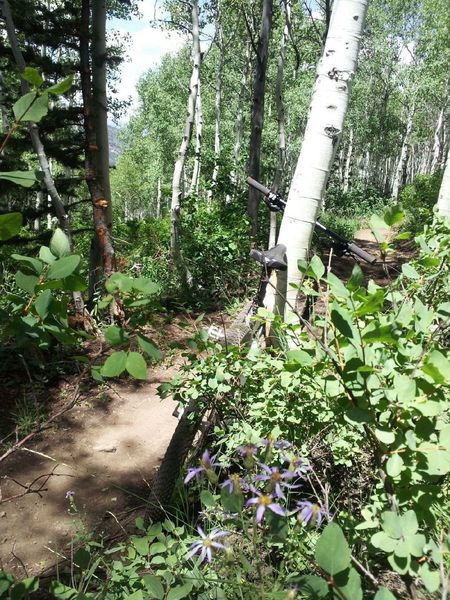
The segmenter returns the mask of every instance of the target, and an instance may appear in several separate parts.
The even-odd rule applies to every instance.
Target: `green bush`
[[[363,181],[355,180],[347,192],[343,192],[340,186],[336,185],[330,185],[326,192],[324,205],[326,212],[336,214],[339,218],[344,217],[352,217],[357,218],[368,217],[374,213],[383,213],[386,207],[390,203],[390,199],[384,196],[382,192],[373,186],[367,185]]]
[[[415,179],[413,183],[406,186],[402,189],[399,199],[405,212],[405,220],[404,227],[409,230],[416,233],[422,230],[424,226],[431,223],[433,219],[433,209],[437,201],[442,178],[442,172],[438,171],[431,175],[418,175]]]

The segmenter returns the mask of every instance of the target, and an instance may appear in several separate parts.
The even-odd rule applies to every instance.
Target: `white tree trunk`
[[[161,201],[162,197],[161,186],[161,179],[159,176],[157,184],[157,192],[156,213],[156,219],[160,219],[161,215]]]
[[[196,104],[195,124],[196,128],[196,139],[195,154],[192,178],[189,190],[189,196],[195,192],[198,193],[201,164],[201,150],[202,140],[203,118],[201,96],[201,84],[199,79],[198,86],[198,90]]]
[[[438,198],[437,207],[437,212],[442,216],[450,218],[450,149],[448,152],[446,164]]]
[[[405,134],[403,140],[400,154],[396,169],[395,175],[392,188],[392,198],[395,202],[398,198],[399,192],[401,187],[405,181],[405,175],[408,158],[408,153],[411,133],[412,129],[415,110],[414,104],[410,112],[409,111]]]
[[[215,96],[215,127],[214,150],[214,167],[212,175],[212,187],[214,188],[217,183],[219,171],[219,163],[221,147],[221,139],[220,135],[221,125],[221,109],[222,87],[222,78],[224,62],[224,51],[222,27],[219,14],[217,25],[217,32],[218,40],[217,44],[219,52],[216,75]],[[211,189],[208,194],[208,198],[212,199],[213,189]]]
[[[442,156],[441,149],[441,144],[442,130],[444,122],[444,109],[442,108],[439,114],[434,134],[434,139],[432,155],[431,169],[431,173],[434,173],[439,167],[439,162]]]
[[[343,191],[345,193],[348,191],[349,187],[350,172],[351,168],[351,163],[353,152],[353,128],[351,128],[350,131],[346,158],[344,174]]]
[[[241,77],[236,116],[235,133],[235,140],[233,156],[233,171],[231,175],[232,182],[237,186],[238,180],[237,173],[239,169],[240,156],[242,144],[244,125],[244,102],[246,95],[247,83],[249,76],[251,64],[251,45],[249,40],[247,40],[245,58],[245,62]]]
[[[192,58],[193,66],[190,81],[187,108],[187,114],[183,136],[174,168],[172,183],[171,218],[171,248],[172,256],[176,262],[179,257],[179,218],[182,194],[182,181],[187,152],[191,141],[195,113],[195,109],[200,77],[200,68],[201,58],[199,32],[199,17],[198,0],[192,0],[192,38],[193,42],[192,51]]]
[[[302,275],[298,267],[298,260],[307,258],[316,220],[320,210],[330,170],[332,166],[341,134],[348,103],[351,83],[356,71],[358,54],[369,0],[335,0],[327,37],[322,57],[318,65],[308,121],[299,157],[290,190],[280,230],[278,241],[287,247],[288,273],[278,272],[277,285],[276,310],[292,318],[292,308],[296,306],[297,289],[291,286],[301,283]],[[288,300],[284,307],[283,297]]]

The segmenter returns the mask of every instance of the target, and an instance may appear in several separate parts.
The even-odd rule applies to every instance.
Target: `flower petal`
[[[273,503],[268,506],[268,508],[274,513],[284,517],[285,515],[286,517],[286,511],[280,505]]]
[[[262,504],[260,504],[257,509],[256,514],[256,522],[259,523],[260,523],[263,517],[265,512],[266,506]]]

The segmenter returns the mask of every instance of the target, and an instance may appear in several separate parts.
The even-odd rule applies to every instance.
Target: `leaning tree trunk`
[[[249,155],[249,166],[248,171],[250,176],[257,180],[259,179],[260,171],[260,156],[264,118],[264,105],[266,82],[266,75],[268,59],[269,42],[272,25],[273,0],[263,0],[261,25],[256,57],[256,65],[253,92],[253,98]],[[251,223],[251,233],[253,240],[256,236],[258,224],[258,213],[259,199],[260,193],[250,186],[248,200],[248,213]]]
[[[278,242],[286,246],[288,269],[286,273],[278,272],[275,310],[293,318],[292,312],[296,305],[297,291],[296,287],[301,282],[302,274],[298,267],[298,260],[307,259],[316,220],[320,211],[328,178],[338,146],[347,109],[352,80],[356,71],[358,54],[367,11],[368,0],[335,0],[324,51],[318,67],[308,119],[300,154],[295,171],[281,225]]]
[[[110,201],[106,198],[102,183],[99,176],[98,165],[98,153],[97,136],[95,127],[96,123],[93,114],[93,102],[91,86],[91,74],[89,48],[89,34],[90,4],[89,0],[82,0],[80,34],[80,74],[82,95],[85,138],[85,177],[93,205],[93,218],[101,261],[102,275],[107,278],[115,269],[115,256],[111,233],[111,225],[109,217],[110,211]]]
[[[74,243],[68,215],[65,209],[64,204],[57,190],[52,174],[48,158],[41,140],[38,126],[35,122],[28,121],[28,128],[34,150],[37,156],[44,178],[44,182],[49,197],[53,206],[59,225],[68,238],[71,251],[74,249]],[[18,69],[21,73],[25,70],[26,64],[18,42],[14,23],[8,0],[0,0],[1,11],[3,16],[12,53]],[[84,311],[84,301],[81,292],[72,292],[76,312],[82,314]],[[30,84],[21,78],[21,92],[23,95],[30,92]]]
[[[445,168],[438,198],[437,207],[437,211],[439,215],[450,218],[450,149],[449,149]]]
[[[399,158],[397,165],[392,188],[392,199],[397,201],[400,189],[405,183],[406,168],[408,159],[410,139],[413,125],[413,121],[415,110],[414,104],[408,116],[405,134],[403,140]]]
[[[200,71],[201,57],[199,33],[199,15],[198,0],[192,0],[192,38],[193,42],[192,51],[192,56],[193,66],[190,81],[187,108],[187,114],[182,141],[179,150],[177,159],[174,168],[172,183],[171,218],[171,252],[173,261],[176,267],[182,269],[179,239],[179,219],[182,195],[182,182],[183,174],[187,153],[191,140],[195,114],[195,108],[200,79]]]

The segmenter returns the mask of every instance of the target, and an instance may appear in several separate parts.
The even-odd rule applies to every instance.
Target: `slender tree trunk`
[[[159,176],[157,186],[157,193],[156,214],[156,219],[160,219],[161,217],[161,201],[162,197],[161,188],[161,179]]]
[[[413,121],[415,110],[414,104],[408,115],[408,117],[405,134],[403,140],[399,158],[397,165],[392,188],[392,200],[397,201],[400,189],[405,181],[406,170],[411,133],[413,125]]]
[[[283,87],[286,47],[288,41],[289,31],[288,24],[290,17],[290,0],[284,1],[285,23],[280,41],[277,65],[277,73],[275,87],[275,97],[277,112],[278,136],[278,149],[277,164],[273,187],[274,191],[279,191],[282,185],[286,161],[286,143],[285,120],[285,115],[283,93]]]
[[[450,149],[448,152],[446,164],[438,198],[437,206],[437,210],[438,214],[445,217],[450,218]]]
[[[441,156],[441,144],[442,130],[444,122],[444,108],[442,108],[439,113],[438,119],[435,130],[434,135],[434,139],[432,155],[431,169],[431,173],[434,173],[438,168],[439,163]]]
[[[318,66],[307,126],[282,221],[278,241],[287,247],[288,273],[278,272],[277,283],[276,311],[287,316],[296,305],[297,289],[293,286],[298,286],[303,276],[297,265],[300,259],[307,259],[315,223],[320,210],[330,170],[334,160],[342,130],[347,109],[352,79],[356,71],[358,54],[368,5],[368,0],[335,0],[326,42],[323,54]],[[284,307],[284,297],[289,303]]]
[[[240,156],[241,150],[244,126],[244,102],[246,95],[247,83],[249,76],[251,65],[251,45],[249,39],[246,43],[245,62],[241,77],[240,88],[237,105],[235,131],[235,140],[233,156],[233,171],[231,175],[232,182],[236,185],[238,184],[238,180],[237,173],[239,169]]]
[[[199,79],[196,103],[195,119],[196,131],[196,141],[193,171],[191,182],[189,189],[189,196],[195,192],[198,193],[201,164],[201,150],[202,140],[203,118],[201,96],[201,85]]]
[[[273,0],[263,0],[261,25],[257,51],[254,83],[249,155],[249,167],[248,171],[250,176],[257,180],[259,179],[260,171],[260,154],[264,121],[264,106],[269,43],[272,25]],[[250,186],[248,201],[248,213],[251,223],[251,233],[253,240],[256,236],[258,224],[259,193]]]
[[[4,91],[5,87],[3,75],[0,70],[0,132],[5,134],[8,130],[8,109],[5,103],[5,93]]]
[[[85,177],[93,205],[93,217],[96,234],[96,241],[101,259],[101,264],[104,277],[108,277],[115,269],[115,255],[111,235],[111,226],[108,215],[110,214],[110,203],[106,197],[98,173],[98,150],[93,109],[93,102],[91,86],[91,76],[89,46],[89,36],[90,4],[89,0],[82,0],[80,35],[80,73],[83,102],[83,110],[85,137]],[[97,254],[97,249],[94,249],[93,254]]]
[[[199,17],[198,0],[192,0],[192,38],[193,42],[192,53],[193,68],[190,81],[187,108],[187,114],[182,141],[179,150],[177,159],[175,164],[172,182],[171,221],[171,252],[174,263],[177,267],[182,268],[179,240],[179,219],[182,195],[182,186],[183,174],[187,153],[191,140],[195,114],[195,109],[200,79],[200,72],[201,58],[199,34]]]
[[[104,196],[108,203],[105,211],[108,229],[112,227],[112,208],[109,169],[109,140],[107,119],[108,115],[107,100],[107,83],[106,60],[107,56],[106,43],[106,0],[92,0],[92,92],[94,124],[98,150],[96,154],[97,160],[97,176],[102,188]]]
[[[221,148],[221,112],[222,90],[222,81],[224,61],[224,56],[223,33],[220,14],[219,15],[217,25],[217,32],[218,40],[217,44],[219,52],[216,75],[215,94],[215,127],[214,150],[214,167],[212,175],[212,187],[215,188],[217,184],[219,169],[219,164]],[[213,192],[212,188],[207,196],[211,199]]]
[[[345,193],[348,191],[351,165],[351,163],[353,152],[353,128],[351,128],[350,131],[346,158],[344,174],[343,191]]]

